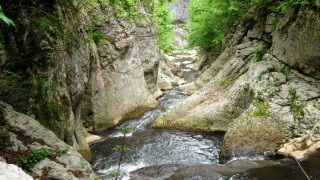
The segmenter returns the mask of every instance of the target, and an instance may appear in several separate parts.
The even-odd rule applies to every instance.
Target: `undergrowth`
[[[292,97],[289,103],[288,103],[290,106],[293,114],[294,120],[298,120],[299,121],[303,119],[301,118],[305,116],[303,115],[305,115],[303,110],[305,107],[305,105],[298,101],[299,97],[297,94],[296,89],[292,87],[290,87],[290,94]]]
[[[16,111],[29,115],[33,115],[41,124],[51,130],[56,131],[56,121],[61,121],[62,117],[60,116],[68,110],[68,106],[63,106],[61,102],[56,99],[56,91],[55,84],[50,84],[43,78],[36,78],[32,75],[28,77],[24,77],[16,73],[9,71],[5,71],[5,77],[0,78],[0,100],[1,100],[13,106]],[[48,95],[50,92],[51,96]]]
[[[20,161],[18,164],[19,167],[26,171],[32,171],[32,168],[40,161],[45,158],[50,157],[54,157],[59,156],[67,152],[67,150],[51,150],[46,148],[42,148],[42,149],[31,150],[30,153],[20,159]]]

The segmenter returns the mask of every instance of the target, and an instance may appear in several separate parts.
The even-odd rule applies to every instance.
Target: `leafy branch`
[[[0,7],[0,19],[4,21],[6,24],[10,26],[10,25],[15,26],[14,22],[12,20],[5,16],[1,6]]]

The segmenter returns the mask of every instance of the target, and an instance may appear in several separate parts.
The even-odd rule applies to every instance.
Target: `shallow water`
[[[151,129],[147,127],[150,124],[160,115],[166,111],[157,109],[145,113],[142,117],[125,122],[123,125],[132,127],[142,119],[144,119],[133,134],[128,134],[126,144],[131,150],[127,151],[123,158],[121,166],[122,179],[126,179],[128,172],[135,170],[139,168],[153,165],[166,164],[186,164],[190,165],[195,164],[209,164],[218,162],[219,149],[220,149],[222,143],[223,135],[219,134],[184,132],[176,130],[164,129]],[[117,132],[115,129],[110,129],[99,134],[107,137],[107,139],[94,142],[90,144],[93,155],[93,161],[92,165],[94,170],[99,173],[105,173],[112,170],[116,170],[119,156],[119,153],[111,149],[114,145],[121,144],[122,140],[122,134]],[[175,87],[166,98],[163,97],[159,99],[165,110],[168,110],[180,103],[188,97],[179,93],[183,90],[183,88]],[[106,178],[106,176],[100,175],[101,179]]]

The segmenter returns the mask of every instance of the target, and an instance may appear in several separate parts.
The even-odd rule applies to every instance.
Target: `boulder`
[[[66,152],[59,154],[55,157],[42,159],[32,168],[30,174],[36,178],[43,176],[47,178],[60,179],[90,179],[95,180],[97,177],[93,171],[88,161],[74,148],[62,141],[51,131],[42,126],[39,122],[28,116],[17,112],[9,105],[2,102],[0,103],[1,115],[4,120],[4,127],[10,136],[10,141],[14,143],[3,150],[14,156],[17,154],[23,154],[27,155],[32,150],[47,149],[53,152],[64,151]],[[3,157],[8,160],[12,162],[12,158],[8,157]]]
[[[33,178],[29,175],[24,172],[21,168],[16,166],[17,165],[11,164],[7,164],[3,162],[0,162],[0,179],[3,180],[11,180],[15,179],[20,180],[33,180]]]

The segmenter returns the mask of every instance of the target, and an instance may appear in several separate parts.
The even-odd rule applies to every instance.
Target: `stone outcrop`
[[[44,176],[47,178],[60,179],[90,179],[95,180],[97,177],[93,171],[88,161],[85,160],[76,150],[76,149],[68,145],[62,141],[51,131],[41,126],[39,122],[28,116],[14,111],[11,106],[1,102],[0,106],[1,110],[1,115],[3,125],[7,133],[9,134],[12,144],[1,151],[6,152],[12,155],[6,154],[5,159],[11,161],[16,157],[10,157],[17,155],[24,154],[26,155],[33,150],[46,148],[52,151],[67,151],[56,157],[43,159],[36,163],[30,172],[33,177],[38,178]],[[6,165],[10,168],[14,165]],[[21,173],[15,173],[16,177]]]
[[[15,165],[11,164],[7,164],[3,162],[0,162],[0,179],[5,180],[13,179],[26,180],[33,180],[33,179],[30,175],[26,174],[23,170]]]
[[[82,118],[84,125],[94,131],[98,131],[106,129],[122,122],[127,119],[134,118],[142,114],[148,109],[157,107],[158,103],[148,90],[148,86],[146,79],[156,78],[153,71],[157,71],[157,65],[160,58],[157,37],[153,35],[157,33],[156,25],[148,18],[138,21],[136,24],[127,19],[121,18],[117,18],[113,15],[109,15],[108,18],[103,19],[101,23],[102,28],[101,33],[106,37],[107,41],[96,46],[91,53],[92,61],[90,70],[89,79],[82,104]],[[101,16],[105,11],[97,7],[93,16]],[[150,71],[152,77],[145,77]]]
[[[275,153],[276,149],[294,137],[309,133],[319,120],[320,108],[319,104],[320,100],[320,84],[318,76],[319,70],[316,66],[320,59],[319,52],[320,33],[319,28],[319,13],[314,6],[307,6],[303,8],[297,6],[292,9],[288,9],[289,13],[269,12],[263,7],[248,12],[237,22],[229,35],[227,35],[223,43],[223,52],[212,64],[190,87],[188,93],[193,94],[185,101],[162,115],[153,123],[150,127],[166,127],[194,131],[225,131],[226,133],[220,156],[220,161],[225,162],[233,157],[248,156],[255,154]],[[253,12],[268,13],[268,16],[256,14]]]

